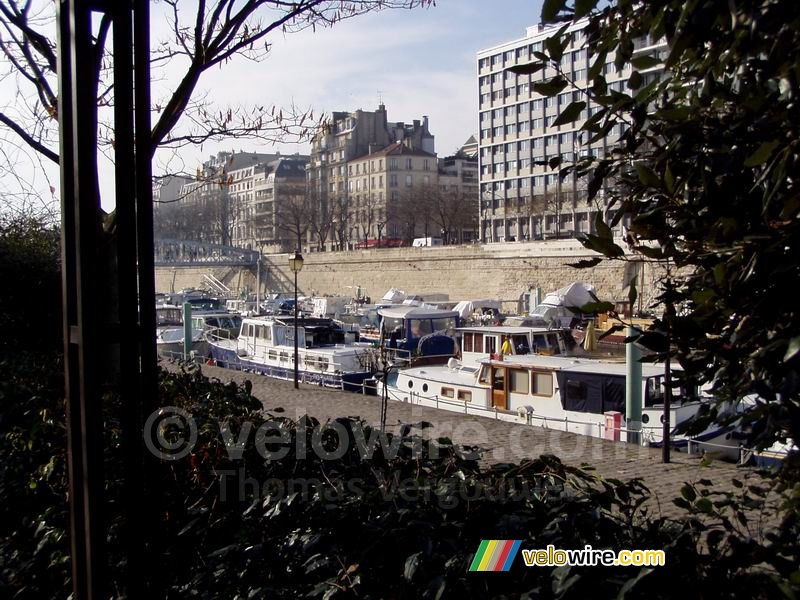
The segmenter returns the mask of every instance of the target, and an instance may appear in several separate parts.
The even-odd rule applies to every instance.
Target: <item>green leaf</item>
[[[422,553],[418,552],[409,556],[405,561],[404,572],[404,576],[406,580],[410,582],[413,578],[416,571],[420,564]]]
[[[658,66],[663,63],[657,58],[653,56],[638,56],[631,59],[631,64],[635,69],[644,70]]]
[[[713,511],[713,505],[711,500],[707,498],[701,498],[696,502],[695,506],[699,511],[704,513],[709,514]]]
[[[544,46],[552,60],[557,62],[561,60],[567,41],[566,39],[562,38],[561,31],[560,31],[544,40]]]
[[[643,82],[643,78],[641,74],[637,71],[633,71],[630,76],[626,84],[628,89],[635,90],[641,87]]]
[[[544,0],[541,11],[541,21],[546,23],[547,22],[553,21],[558,14],[563,8],[567,0]]]
[[[557,76],[549,80],[533,84],[533,90],[538,94],[549,97],[555,96],[568,86],[568,82],[561,76]]]
[[[565,108],[559,115],[552,125],[559,126],[564,124],[573,122],[579,118],[581,112],[586,106],[586,101],[574,101]]]
[[[796,356],[800,350],[800,336],[794,336],[789,342],[786,353],[783,358],[784,362],[788,361]]]
[[[752,167],[760,165],[767,161],[781,141],[778,140],[771,141],[762,143],[755,152],[748,157],[744,162],[744,166],[748,167]]]
[[[507,70],[514,73],[518,75],[525,75],[534,74],[543,69],[548,65],[544,61],[536,61],[523,64],[520,64],[509,67]]]
[[[598,0],[575,0],[574,17],[577,19],[581,18],[589,14],[596,6]]]
[[[697,498],[696,493],[693,487],[688,484],[684,484],[680,490],[681,496],[690,502],[692,502]]]
[[[587,268],[592,268],[604,260],[600,257],[595,258],[587,259],[583,259],[578,261],[574,263],[567,263],[567,266],[580,269]]]
[[[589,234],[579,240],[584,247],[604,255],[609,258],[616,258],[624,256],[625,253],[623,249],[613,242],[613,239],[598,236]]]
[[[598,211],[595,217],[595,228],[597,232],[597,235],[603,238],[609,239],[613,239],[613,233],[610,227],[605,223],[602,212]]]
[[[606,313],[614,309],[615,305],[611,302],[591,302],[593,303],[588,303],[580,307],[580,312],[587,314],[597,314]]]
[[[641,183],[649,187],[660,187],[660,179],[654,171],[642,163],[637,163],[634,165]]]

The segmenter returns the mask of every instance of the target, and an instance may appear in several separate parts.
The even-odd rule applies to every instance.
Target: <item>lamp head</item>
[[[304,260],[302,256],[299,251],[295,251],[289,258],[289,264],[291,271],[295,273],[299,273],[302,269]]]

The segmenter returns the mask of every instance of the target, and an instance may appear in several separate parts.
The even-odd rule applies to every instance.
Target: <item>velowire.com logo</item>
[[[469,571],[488,571],[501,572],[509,570],[513,561],[519,550],[521,544],[521,540],[483,540],[470,567]]]
[[[594,549],[590,544],[581,549],[557,549],[551,544],[545,549],[522,549],[523,561],[526,567],[597,566],[664,566],[666,559],[664,550],[644,549],[624,549],[617,551],[610,549]],[[503,572],[508,571],[520,550],[521,540],[482,540],[468,571],[480,571]]]

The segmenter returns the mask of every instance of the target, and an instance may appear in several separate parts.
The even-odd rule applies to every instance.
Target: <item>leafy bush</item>
[[[60,240],[58,230],[44,222],[33,218],[0,218],[0,279],[3,283],[3,292],[0,296],[0,351],[16,352],[21,349],[48,352],[61,350],[62,340],[60,258]]]
[[[161,462],[158,472],[159,564],[164,598],[260,598],[527,597],[531,598],[628,597],[776,597],[798,591],[798,488],[788,495],[781,529],[764,540],[750,537],[743,509],[767,511],[764,500],[776,484],[771,480],[726,496],[702,484],[685,487],[678,503],[688,510],[681,522],[648,514],[649,492],[640,481],[603,480],[587,470],[565,465],[553,456],[482,469],[473,448],[459,449],[446,439],[430,440],[424,437],[425,422],[405,427],[401,435],[367,441],[378,434],[354,416],[337,419],[349,444],[347,452],[335,460],[321,460],[311,449],[316,440],[329,452],[337,448],[335,431],[313,432],[319,422],[309,417],[293,422],[278,410],[266,411],[245,385],[209,380],[195,369],[160,373],[160,404],[189,411],[197,424],[197,440],[187,457]],[[0,528],[0,595],[22,598],[66,597],[69,586],[63,411],[60,366],[54,362],[12,364],[7,361],[1,366],[12,375],[0,384],[0,447],[3,458],[0,473],[0,501],[5,517]],[[519,556],[508,574],[467,572],[481,539],[520,539],[524,548],[556,548],[665,549],[665,567],[525,567]],[[114,396],[107,397],[106,442],[107,493],[110,589],[123,590],[120,529],[119,433],[113,415],[118,408]],[[266,461],[257,451],[255,431],[265,421],[281,425],[286,432],[287,457]],[[251,422],[252,429],[238,448],[226,443],[217,426],[222,421],[234,442]],[[356,444],[362,437],[373,456],[365,459]],[[246,478],[242,495],[234,474],[244,468]],[[277,438],[264,438],[268,449],[280,449]],[[291,481],[319,482],[311,486],[288,488]],[[242,457],[229,457],[229,451],[239,449]]]

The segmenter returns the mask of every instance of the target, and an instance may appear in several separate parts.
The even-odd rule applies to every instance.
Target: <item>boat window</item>
[[[219,322],[217,318],[210,317],[206,319],[205,323],[207,326],[214,327],[219,327]]]
[[[473,352],[481,353],[483,348],[483,337],[484,337],[482,333],[473,333]]]
[[[288,360],[288,354],[285,352],[281,352],[279,356],[279,360],[282,362],[284,362]]]
[[[510,391],[515,393],[528,394],[529,390],[529,371],[522,369],[510,369],[509,384],[510,382]]]
[[[314,367],[317,361],[316,356],[314,355],[308,354],[306,355],[305,355],[303,359],[306,365],[312,367]]]
[[[180,309],[159,309],[156,311],[157,317],[157,325],[162,326],[160,325],[181,324],[182,322],[182,313]]]
[[[458,400],[466,402],[470,402],[472,399],[472,393],[471,391],[459,390],[458,393]]]
[[[652,377],[647,379],[647,383],[645,395],[645,406],[651,406],[657,404],[662,404],[664,400],[664,392],[661,377]]]
[[[493,377],[492,386],[494,390],[501,391],[505,391],[505,368],[494,368],[493,371]]]
[[[463,352],[473,352],[473,333],[469,332],[465,332],[463,338]]]
[[[553,390],[553,378],[551,373],[532,372],[532,394],[537,395],[552,396]]]
[[[255,337],[255,326],[251,324],[252,325],[248,325],[248,337]]]
[[[269,350],[268,353],[268,358],[271,360],[276,360],[277,356],[277,352],[274,350]]]
[[[523,355],[528,354],[530,351],[528,340],[526,335],[512,335],[512,341],[515,351],[516,355]]]
[[[549,352],[552,354],[560,354],[559,340],[557,335],[552,333],[547,335],[547,340]]]
[[[398,318],[383,317],[383,326],[382,333],[383,337],[388,339],[392,337],[401,340],[405,339],[405,335],[403,323],[403,319]]]
[[[419,338],[425,335],[432,333],[432,321],[429,319],[413,319],[410,321],[411,337],[414,338]]]
[[[263,339],[268,341],[271,340],[271,331],[269,327],[270,326],[261,326],[260,329],[260,337]]]
[[[488,384],[489,382],[489,377],[490,367],[486,366],[484,366],[481,371],[479,378],[479,383],[484,384]]]
[[[433,331],[440,331],[450,329],[454,329],[456,325],[454,316],[449,318],[439,318],[433,320]]]
[[[329,358],[320,356],[317,361],[318,365],[318,368],[323,371],[327,370],[329,365],[328,363],[328,359]]]
[[[447,398],[454,398],[455,396],[455,392],[453,388],[446,387],[442,387],[441,390],[441,396]]]
[[[496,347],[497,340],[496,336],[490,336],[486,335],[484,342],[484,352],[488,354],[493,354],[497,352]]]

